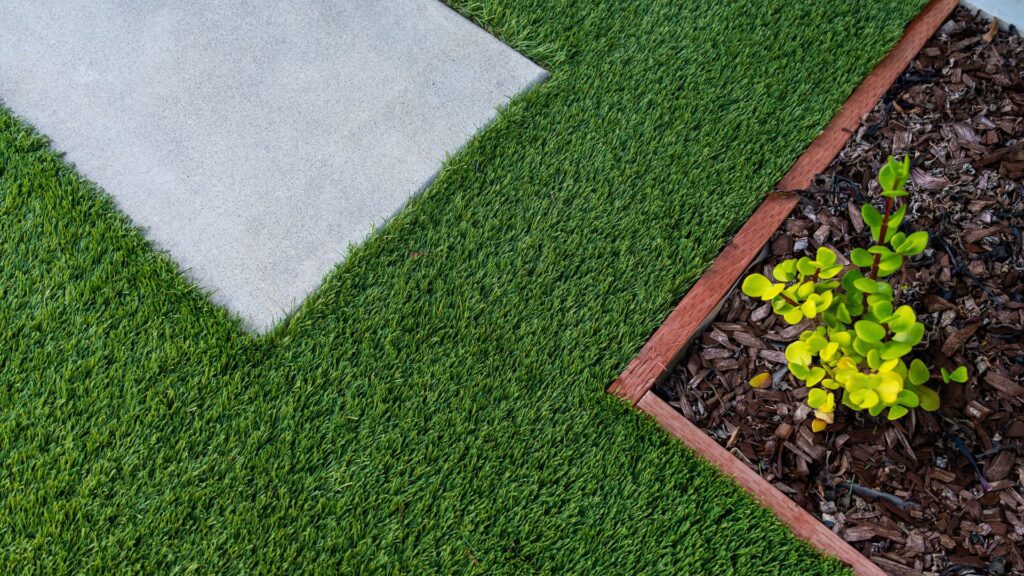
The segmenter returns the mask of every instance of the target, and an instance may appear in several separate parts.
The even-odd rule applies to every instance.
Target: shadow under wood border
[[[958,0],[931,0],[907,27],[898,43],[862,82],[825,129],[796,161],[776,187],[783,192],[771,193],[727,245],[709,268],[693,286],[607,391],[627,400],[642,412],[650,416],[667,431],[733,479],[763,505],[768,508],[799,537],[826,554],[834,556],[852,567],[855,573],[862,576],[885,576],[885,572],[717,443],[650,390],[667,375],[691,342],[715,316],[725,298],[796,205],[798,199],[795,191],[808,188],[817,174],[823,172],[844,147],[864,116],[869,113],[956,8]]]

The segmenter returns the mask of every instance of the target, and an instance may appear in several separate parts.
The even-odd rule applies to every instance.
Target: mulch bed
[[[841,256],[871,243],[858,211],[865,198],[878,199],[876,175],[887,155],[910,154],[914,163],[909,211],[903,229],[930,231],[930,247],[894,277],[899,301],[912,305],[927,328],[926,342],[914,354],[936,369],[967,365],[972,379],[966,384],[939,385],[943,408],[935,414],[917,410],[896,424],[838,407],[835,423],[819,434],[810,432],[811,410],[803,403],[809,389],[787,372],[783,349],[810,325],[789,326],[771,313],[770,305],[750,300],[734,288],[714,322],[695,342],[657,393],[790,497],[892,574],[1024,574],[1024,377],[1024,77],[1024,40],[960,8],[869,116],[831,167],[802,195],[801,204],[772,239],[755,269],[766,273],[775,262],[828,246]],[[756,391],[746,383],[761,371],[773,374],[773,385]]]

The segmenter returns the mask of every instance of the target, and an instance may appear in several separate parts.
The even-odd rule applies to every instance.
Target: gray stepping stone
[[[1001,25],[1005,28],[1011,25],[1015,26],[1019,32],[1024,30],[1024,0],[963,0],[961,3],[967,7],[976,10],[980,10],[990,17],[994,17],[999,20]]]
[[[447,153],[455,152],[492,119],[500,106],[546,76],[544,70],[436,0],[251,0],[150,2],[129,0],[7,0],[0,3],[0,100],[51,138],[84,175],[101,185],[159,249],[167,250],[191,278],[256,330],[265,330],[302,302],[346,252],[433,179]]]

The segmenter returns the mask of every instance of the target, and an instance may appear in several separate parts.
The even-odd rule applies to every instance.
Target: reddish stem
[[[795,307],[800,307],[800,304],[789,297],[785,294],[780,292],[779,296],[785,301],[791,305]]]
[[[893,199],[891,196],[887,198],[882,222],[880,227],[879,238],[875,239],[875,246],[884,245],[886,235],[887,235],[890,216],[893,205]],[[871,269],[868,276],[873,280],[877,280],[878,273],[881,255],[876,253],[874,256]],[[864,292],[862,302],[863,308],[867,309],[868,294]]]
[[[887,197],[882,223],[880,229],[879,237],[876,241],[876,246],[885,244],[885,239],[887,235],[890,216],[893,205],[893,197]],[[869,276],[872,280],[877,280],[878,273],[881,255],[876,253],[874,257],[871,270]]]

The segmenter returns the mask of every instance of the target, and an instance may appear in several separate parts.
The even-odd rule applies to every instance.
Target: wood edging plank
[[[823,553],[834,556],[852,567],[857,576],[886,576],[885,572],[763,478],[732,455],[702,430],[698,428],[653,392],[648,392],[640,400],[636,407],[653,418],[657,423],[723,472],[734,480],[764,506],[768,508],[798,537],[806,541]]]
[[[782,224],[797,202],[796,194],[773,193],[769,195],[631,361],[607,391],[635,404],[666,375],[693,338],[711,317],[725,297],[771,236]],[[780,190],[791,191],[808,188],[817,174],[825,170],[842,149],[865,115],[869,113],[957,6],[959,0],[931,0],[907,27],[898,43],[857,88],[825,129],[796,161],[776,187]]]

